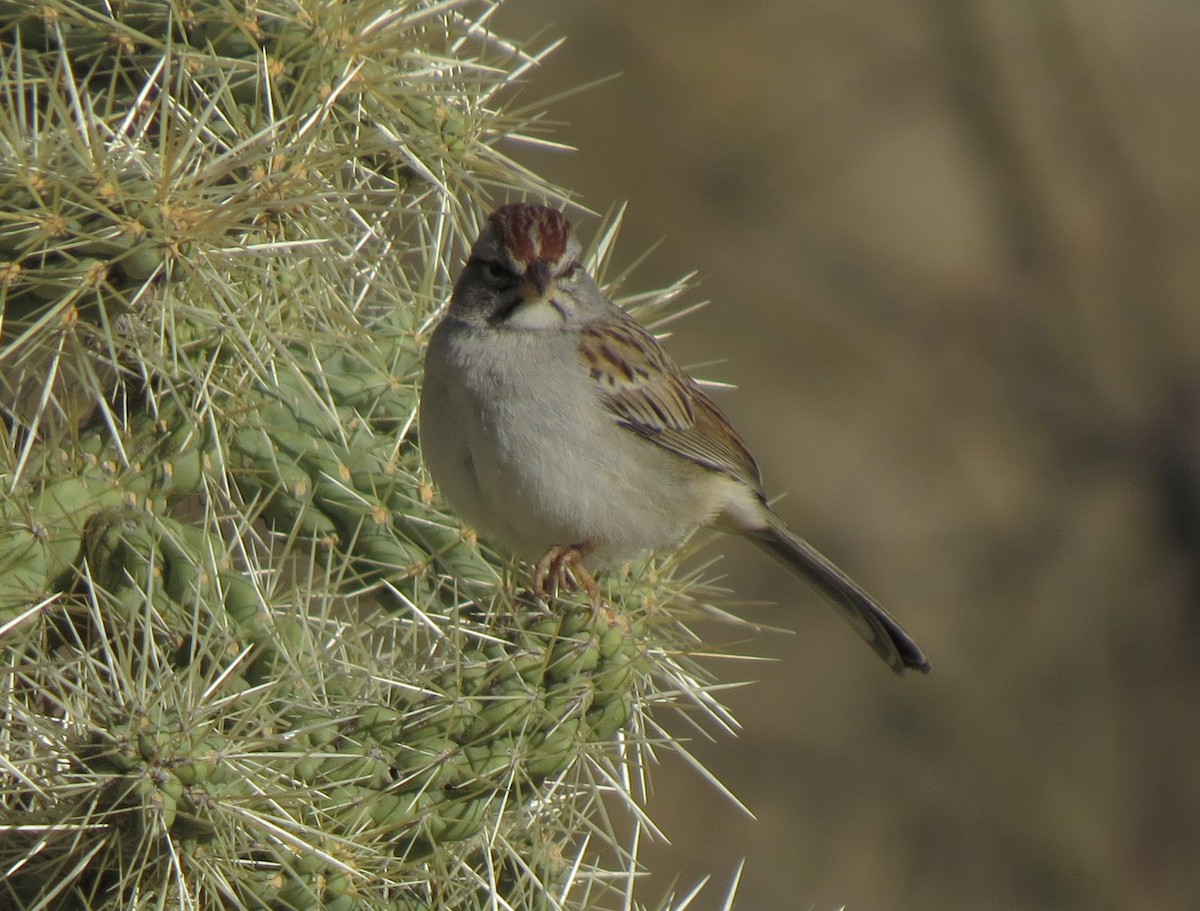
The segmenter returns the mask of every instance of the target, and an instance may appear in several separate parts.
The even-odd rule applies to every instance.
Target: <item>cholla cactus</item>
[[[48,0],[0,3],[0,636],[4,665],[0,696],[0,905],[33,909],[242,908],[285,909],[568,908],[628,906],[636,859],[601,807],[606,792],[636,803],[653,744],[673,745],[646,708],[683,702],[725,719],[688,652],[694,643],[662,606],[696,596],[698,583],[659,563],[629,569],[611,583],[612,614],[567,600],[547,614],[438,506],[420,472],[414,418],[422,340],[480,211],[506,192],[562,197],[496,150],[496,140],[533,126],[501,111],[504,90],[539,58],[497,39],[485,25],[493,4],[422,0]],[[600,868],[594,841],[610,842],[628,862],[621,873]],[[611,248],[614,221],[591,253],[599,266]],[[650,306],[672,299],[683,285],[646,297]]]

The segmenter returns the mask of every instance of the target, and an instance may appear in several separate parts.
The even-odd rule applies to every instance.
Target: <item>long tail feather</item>
[[[794,534],[772,515],[773,522],[760,530],[746,532],[747,536],[775,559],[824,596],[841,614],[855,631],[865,640],[898,675],[911,668],[928,674],[931,665],[916,643],[882,607],[841,570],[808,543]]]

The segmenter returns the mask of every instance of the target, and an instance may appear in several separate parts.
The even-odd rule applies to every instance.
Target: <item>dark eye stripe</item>
[[[478,265],[484,271],[485,275],[494,281],[505,279],[514,283],[518,278],[507,265],[497,260],[478,257],[471,257],[468,261],[467,266]]]

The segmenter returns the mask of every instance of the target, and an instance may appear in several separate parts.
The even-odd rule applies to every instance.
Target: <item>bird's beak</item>
[[[543,298],[549,289],[552,279],[549,264],[542,260],[535,260],[527,269],[520,283],[518,290],[522,300],[526,302],[531,302]]]

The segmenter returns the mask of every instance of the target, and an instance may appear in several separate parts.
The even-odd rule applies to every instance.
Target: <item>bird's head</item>
[[[472,247],[469,259],[455,287],[450,313],[466,321],[484,323],[495,329],[555,331],[576,324],[597,290],[579,261],[580,248],[563,213],[549,206],[512,202],[495,210]]]

